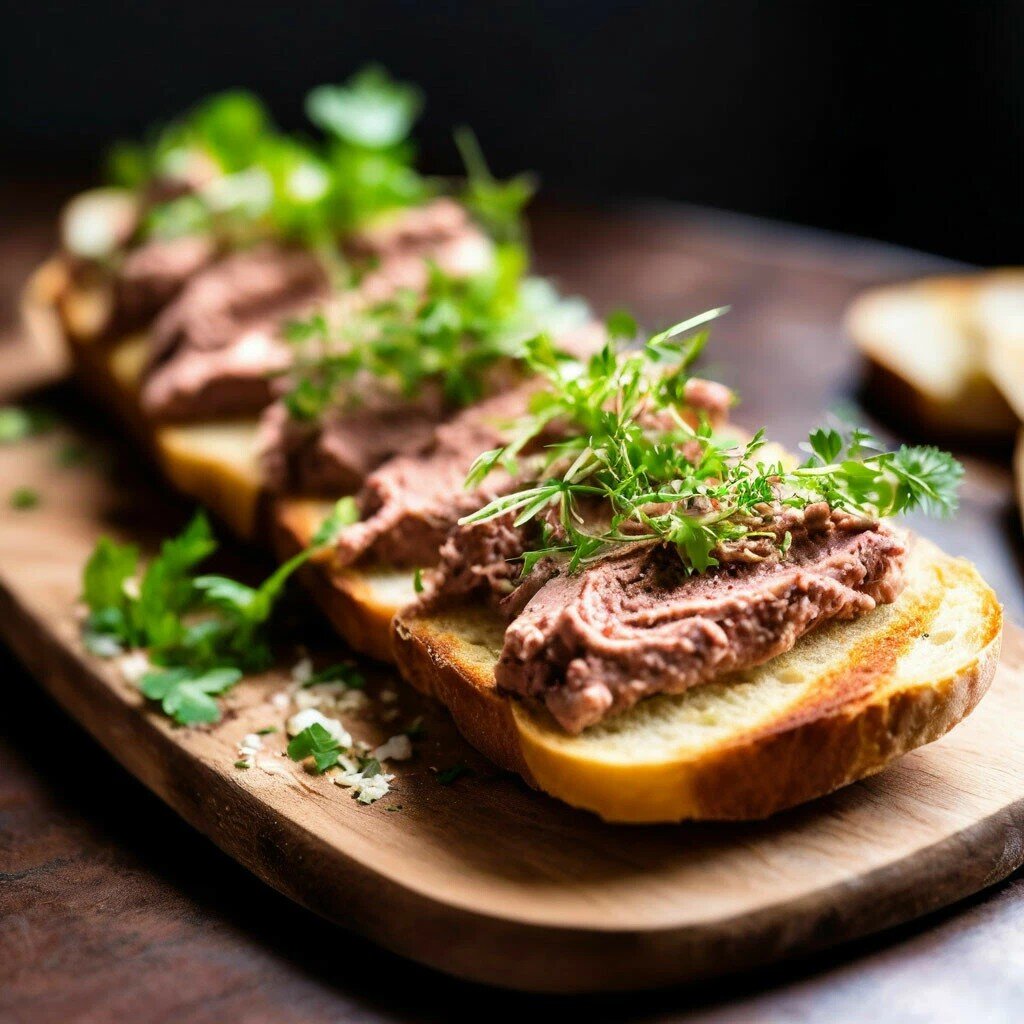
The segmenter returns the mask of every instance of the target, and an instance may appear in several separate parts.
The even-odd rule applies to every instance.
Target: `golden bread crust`
[[[941,737],[971,711],[988,689],[998,661],[1003,612],[993,593],[968,563],[945,556],[927,542],[920,542],[931,575],[926,588],[901,599],[879,627],[829,661],[827,670],[817,675],[800,701],[705,748],[645,762],[641,752],[628,759],[598,758],[559,730],[543,711],[498,694],[492,672],[501,645],[501,625],[476,608],[433,619],[396,618],[394,650],[400,669],[413,684],[451,707],[463,734],[486,755],[563,801],[594,811],[611,822],[652,822],[697,819],[740,820],[760,818],[827,793],[880,770],[906,752]],[[969,627],[970,644],[942,676],[921,681],[900,678],[899,665],[914,644],[921,643],[951,594],[972,594],[977,608]]]

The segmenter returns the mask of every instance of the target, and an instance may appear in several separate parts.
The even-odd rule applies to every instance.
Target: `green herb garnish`
[[[37,507],[40,503],[40,495],[35,489],[25,486],[17,488],[11,492],[9,500],[10,505],[13,509],[20,510],[28,510]]]
[[[223,667],[200,671],[194,666],[173,668],[145,674],[140,681],[140,689],[147,698],[159,702],[164,713],[181,724],[215,723],[220,717],[220,708],[213,698],[233,687],[242,677],[242,670],[235,668]]]
[[[571,571],[619,545],[656,541],[674,546],[687,570],[701,572],[718,564],[715,548],[763,530],[767,509],[802,508],[819,501],[864,517],[880,518],[918,509],[935,515],[953,512],[963,467],[947,453],[931,447],[906,447],[882,452],[867,432],[855,431],[846,439],[834,430],[816,430],[807,441],[808,459],[797,467],[766,454],[764,430],[744,444],[716,434],[704,416],[696,426],[684,419],[684,394],[690,367],[705,345],[706,333],[690,333],[724,312],[716,309],[652,336],[640,352],[622,352],[613,341],[584,365],[562,357],[541,340],[528,345],[528,363],[548,380],[548,388],[534,397],[529,414],[515,425],[509,445],[480,455],[469,474],[466,485],[477,485],[499,464],[532,483],[497,499],[461,521],[470,524],[512,513],[517,527],[544,515],[540,546],[523,554],[525,574],[544,556],[566,557]],[[562,439],[520,465],[523,451],[553,422],[565,425]],[[596,506],[607,514],[585,517],[583,508]],[[628,335],[631,326],[621,319],[616,333]]]
[[[339,682],[349,689],[365,689],[365,678],[352,662],[344,662],[328,666],[314,673],[302,683],[303,689],[327,682]]]
[[[527,256],[520,246],[508,244],[498,247],[492,267],[468,278],[456,278],[431,265],[425,294],[404,291],[359,315],[347,315],[340,324],[331,324],[323,313],[288,325],[285,334],[296,350],[289,376],[291,386],[283,401],[295,419],[314,419],[333,405],[357,405],[360,395],[352,383],[360,376],[374,377],[382,387],[407,400],[416,397],[429,383],[439,387],[446,405],[461,408],[486,394],[489,373],[500,360],[521,361],[526,341],[544,329],[559,330],[581,322],[586,310],[573,301],[565,302],[544,282],[524,277]]]
[[[45,432],[53,426],[54,418],[50,413],[42,410],[17,406],[1,406],[0,411],[0,444],[13,443]]]
[[[404,142],[423,106],[422,94],[415,87],[392,80],[384,69],[378,66],[370,66],[360,71],[345,85],[323,85],[310,92],[305,101],[308,117],[321,128],[349,144],[367,149],[387,149]]]
[[[185,192],[148,206],[139,229],[141,237],[169,238],[191,233],[213,233],[225,242],[243,244],[261,237],[295,238],[317,247],[331,246],[336,237],[382,212],[423,201],[431,190],[412,167],[413,151],[406,138],[421,104],[416,89],[393,81],[380,68],[368,68],[342,86],[322,86],[309,94],[306,105],[310,119],[325,131],[326,139],[311,141],[279,132],[261,101],[247,92],[233,91],[212,96],[141,144],[120,142],[111,151],[106,165],[111,183],[142,193],[153,183],[171,183]]]
[[[182,725],[219,721],[220,711],[215,698],[232,687],[245,672],[265,670],[271,659],[264,628],[289,576],[338,533],[339,517],[329,517],[312,546],[281,566],[256,588],[225,577],[195,574],[195,568],[217,548],[206,517],[199,512],[180,535],[163,543],[159,554],[138,578],[139,554],[136,547],[101,537],[83,573],[83,600],[90,611],[83,628],[83,642],[92,653],[109,658],[130,649],[145,649],[154,670],[141,677],[140,688],[147,697],[160,703],[164,712]]]
[[[69,442],[62,445],[58,450],[55,457],[58,465],[63,468],[71,468],[82,464],[89,458],[89,450],[83,445],[73,442]]]
[[[287,753],[292,760],[299,761],[312,757],[316,772],[319,774],[336,765],[346,748],[339,744],[335,737],[321,724],[314,722],[295,736],[288,744]]]
[[[435,771],[435,777],[438,782],[443,785],[450,785],[459,778],[465,775],[472,774],[472,770],[467,765],[459,763],[445,769]]]
[[[520,243],[524,236],[523,211],[537,190],[537,181],[531,174],[521,174],[506,181],[496,180],[491,173],[475,135],[468,127],[461,127],[455,133],[455,141],[466,169],[467,177],[462,199],[466,206],[495,239],[505,242]]]

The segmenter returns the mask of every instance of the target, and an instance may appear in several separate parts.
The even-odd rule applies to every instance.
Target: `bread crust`
[[[447,704],[466,738],[491,759],[559,799],[615,822],[649,823],[688,820],[758,820],[878,772],[904,753],[941,737],[973,710],[991,683],[999,658],[1002,619],[1000,604],[969,563],[943,555],[928,542],[920,542],[938,577],[924,599],[912,596],[884,630],[877,630],[855,645],[810,686],[811,695],[780,715],[699,754],[647,763],[588,760],[585,752],[576,752],[544,712],[497,692],[492,670],[501,644],[501,624],[478,608],[455,613],[455,621],[397,616],[394,626],[394,650],[402,674],[419,689]],[[929,629],[947,592],[967,587],[978,599],[982,611],[970,627],[975,647],[946,674],[917,685],[900,685],[896,674],[899,660]]]

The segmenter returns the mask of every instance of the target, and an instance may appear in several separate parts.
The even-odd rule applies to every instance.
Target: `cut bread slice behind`
[[[127,425],[136,440],[155,456],[162,473],[178,491],[201,502],[243,539],[268,541],[283,558],[307,547],[334,503],[326,500],[293,498],[274,500],[264,489],[257,456],[257,420],[215,421],[168,425],[153,424],[142,414],[138,388],[149,344],[144,332],[113,340],[99,340],[91,333],[73,331],[65,313],[68,308],[88,307],[95,297],[72,286],[60,260],[55,258],[38,271],[24,297],[26,323],[40,344],[52,344],[70,351],[77,374],[89,393]],[[355,650],[383,661],[391,662],[391,621],[395,613],[414,599],[413,572],[385,568],[333,570],[326,560],[306,566],[303,577],[342,638]]]
[[[257,460],[257,419],[242,419],[164,425],[152,422],[141,412],[140,383],[149,348],[147,333],[140,332],[114,339],[102,339],[75,331],[68,317],[67,308],[88,305],[92,298],[66,282],[62,291],[50,298],[55,315],[43,320],[44,302],[27,300],[31,311],[25,315],[29,329],[44,343],[43,333],[56,330],[62,334],[59,340],[70,352],[75,371],[89,394],[128,426],[137,442],[156,457],[160,470],[178,491],[197,500],[220,518],[244,540],[255,540],[261,530],[262,480]],[[53,276],[60,261],[52,261],[43,267]]]
[[[975,274],[932,278],[870,290],[857,298],[846,313],[846,330],[868,361],[868,397],[935,438],[1009,439],[1015,430],[1018,418],[990,378],[976,305],[979,289],[991,276]]]
[[[946,556],[930,543],[918,539],[908,565],[908,586],[897,601],[853,622],[833,623],[803,638],[792,651],[760,667],[677,695],[655,696],[575,737],[561,730],[541,707],[499,693],[493,680],[504,632],[501,622],[481,608],[468,608],[420,618],[400,612],[395,623],[394,651],[400,668],[413,685],[446,703],[465,737],[487,756],[553,796],[616,822],[670,822],[688,819],[756,819],[819,796],[879,771],[903,753],[943,735],[974,708],[991,681],[998,660],[1002,613],[994,594],[968,562]]]
[[[1024,421],[1024,270],[1004,270],[987,275],[978,290],[976,301],[976,315],[978,326],[985,340],[986,368],[993,382],[1019,417]]]

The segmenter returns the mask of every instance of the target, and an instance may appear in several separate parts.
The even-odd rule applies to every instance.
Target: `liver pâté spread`
[[[515,587],[518,564],[508,561],[532,546],[506,517],[456,528],[444,546],[439,580],[428,600],[435,605],[447,597],[489,599],[509,623],[495,679],[508,692],[539,699],[566,730],[575,733],[655,693],[678,693],[727,673],[754,667],[788,650],[807,632],[832,619],[853,619],[895,599],[901,591],[907,550],[905,534],[884,525],[834,510],[823,503],[785,511],[751,527],[769,534],[723,545],[714,551],[720,566],[690,576],[675,550],[664,543],[636,543],[572,573],[553,559],[543,560]],[[787,532],[792,540],[784,556],[779,542]]]
[[[328,294],[327,276],[318,259],[311,252],[267,244],[229,254],[195,275],[154,321],[149,359],[144,378],[141,401],[147,414],[162,421],[207,418],[258,411],[272,399],[273,374],[289,366],[290,351],[280,332],[280,323],[323,300]]]
[[[481,486],[467,491],[464,480],[478,454],[507,443],[509,425],[525,412],[540,383],[534,380],[480,402],[437,426],[426,445],[390,460],[368,475],[356,498],[362,520],[340,534],[335,554],[339,564],[376,563],[396,567],[423,568],[437,564],[438,550],[459,519],[513,488],[515,481],[506,472],[493,472]],[[718,383],[695,378],[688,382],[687,397],[691,412],[702,411],[716,424],[724,423],[733,393]],[[597,338],[592,326],[558,339],[564,350],[584,356],[595,349]],[[518,574],[518,568],[503,559],[520,555],[522,548],[492,564],[490,559],[471,558],[466,561],[476,567],[486,562],[485,572],[510,576]],[[533,447],[540,447],[557,438],[557,430],[538,438]]]
[[[329,296],[327,274],[314,253],[269,242],[210,261],[209,243],[193,238],[147,245],[127,257],[119,278],[120,301],[135,308],[159,295],[171,299],[154,322],[152,351],[145,375],[142,399],[148,415],[161,420],[183,420],[256,413],[268,406],[282,386],[278,374],[290,365],[291,351],[281,332],[284,321],[311,313]],[[491,259],[491,243],[456,202],[442,197],[421,207],[398,211],[349,239],[346,245],[354,266],[368,269],[346,301],[355,307],[384,301],[400,289],[421,290],[426,284],[429,260],[454,276],[476,272]],[[270,446],[282,428],[273,419],[266,429]],[[292,439],[281,436],[280,443],[285,447]]]
[[[672,543],[656,538],[639,518],[629,517],[617,528],[620,539],[574,568],[562,554],[541,555],[523,575],[523,553],[565,545],[569,539],[555,500],[517,526],[519,510],[453,526],[441,549],[441,562],[410,614],[427,614],[444,605],[489,603],[508,624],[495,678],[500,689],[542,702],[561,726],[573,734],[656,693],[678,693],[726,674],[757,666],[792,648],[803,635],[829,621],[855,618],[899,596],[908,548],[905,534],[874,519],[841,511],[822,501],[795,508],[778,499],[760,501],[712,548],[710,566],[696,573]],[[611,509],[598,490],[598,497],[577,497],[572,514],[580,534],[599,538],[609,530]],[[709,381],[689,380],[684,393],[687,400],[721,425],[730,393]],[[680,441],[686,461],[700,461],[702,441]],[[691,514],[713,514],[716,507],[698,496]],[[495,481],[505,493],[523,491],[524,482]],[[671,506],[648,505],[649,516]]]

